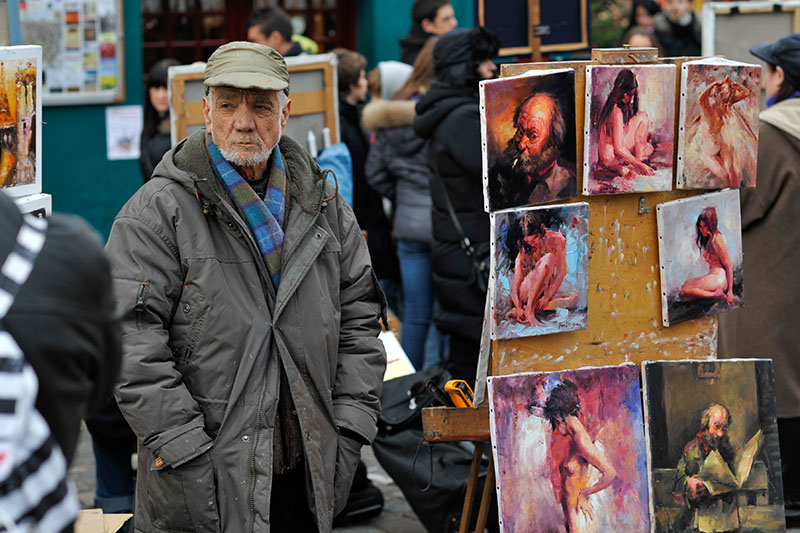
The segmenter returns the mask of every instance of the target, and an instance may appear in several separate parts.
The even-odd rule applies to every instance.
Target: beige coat
[[[800,99],[796,98],[776,104],[761,114],[756,188],[741,190],[741,207],[743,236],[744,308],[720,315],[719,351],[720,357],[769,357],[773,359],[775,383],[777,416],[781,418],[800,417],[800,326],[800,282],[798,276],[800,261]]]
[[[281,282],[276,294],[252,235],[213,173],[201,130],[169,152],[156,169],[153,178],[139,190],[116,217],[107,246],[117,295],[123,314],[123,361],[117,396],[121,410],[139,439],[135,530],[146,532],[268,532],[272,485],[272,444],[279,393],[279,364],[284,366],[302,432],[308,473],[307,492],[321,532],[329,531],[334,513],[344,507],[359,455],[359,443],[340,434],[340,427],[356,433],[365,443],[374,439],[386,356],[378,334],[383,297],[371,268],[366,244],[352,211],[325,180],[315,162],[288,137],[280,141],[291,192],[282,258]]]

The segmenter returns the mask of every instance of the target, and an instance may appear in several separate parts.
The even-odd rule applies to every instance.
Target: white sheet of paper
[[[138,159],[140,155],[140,140],[143,124],[143,109],[141,105],[127,105],[123,106],[106,106],[106,125],[107,159],[114,160]]]

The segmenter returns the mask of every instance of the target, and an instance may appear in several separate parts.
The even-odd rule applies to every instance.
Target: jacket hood
[[[777,103],[765,110],[760,115],[760,119],[765,122],[773,126],[790,135],[800,141],[800,98],[791,98]]]
[[[494,33],[487,29],[480,27],[475,27],[468,29],[462,28],[453,30],[440,37],[433,49],[433,60],[436,79],[444,83],[457,87],[476,87],[480,79],[477,69],[478,65],[485,60],[496,58],[499,48],[499,40]]]
[[[366,129],[370,131],[376,131],[381,129],[405,126],[411,126],[416,115],[415,109],[416,101],[400,101],[386,100],[378,98],[373,100],[364,108],[362,116],[363,123]]]
[[[429,90],[416,105],[417,116],[414,120],[414,129],[418,136],[425,138],[432,137],[440,123],[455,109],[466,104],[478,104],[479,100],[477,87],[453,87],[437,80],[432,83]]]
[[[160,177],[176,181],[192,192],[198,191],[213,202],[220,200],[230,201],[228,194],[214,174],[210,157],[205,145],[205,129],[193,134],[179,143],[168,152],[154,170],[153,178]],[[281,153],[284,159],[290,183],[291,201],[297,201],[306,212],[313,213],[318,207],[318,200],[322,194],[326,181],[319,167],[301,147],[289,137],[283,136],[279,142]]]

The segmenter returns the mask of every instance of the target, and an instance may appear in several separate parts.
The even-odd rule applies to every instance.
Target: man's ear
[[[434,26],[433,22],[429,19],[423,19],[421,22],[421,26],[423,30],[427,33],[433,33],[434,27]]]
[[[292,102],[290,98],[286,104],[282,111],[281,118],[281,135],[285,134],[286,126],[287,126],[291,110],[291,106]]]
[[[785,73],[784,69],[780,66],[776,64],[775,70],[777,77],[778,87],[782,86],[785,80]]]
[[[202,104],[203,114],[206,131],[211,131],[211,107],[208,100],[207,95],[202,98]]]
[[[267,39],[268,45],[274,49],[278,51],[278,47],[284,43],[284,39],[282,35],[279,31],[275,30],[271,32]]]

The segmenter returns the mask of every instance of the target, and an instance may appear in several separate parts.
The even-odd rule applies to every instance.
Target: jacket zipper
[[[133,309],[135,313],[137,330],[140,331],[144,328],[144,316],[146,309],[146,302],[149,286],[149,282],[141,282],[137,291],[136,302]]]

